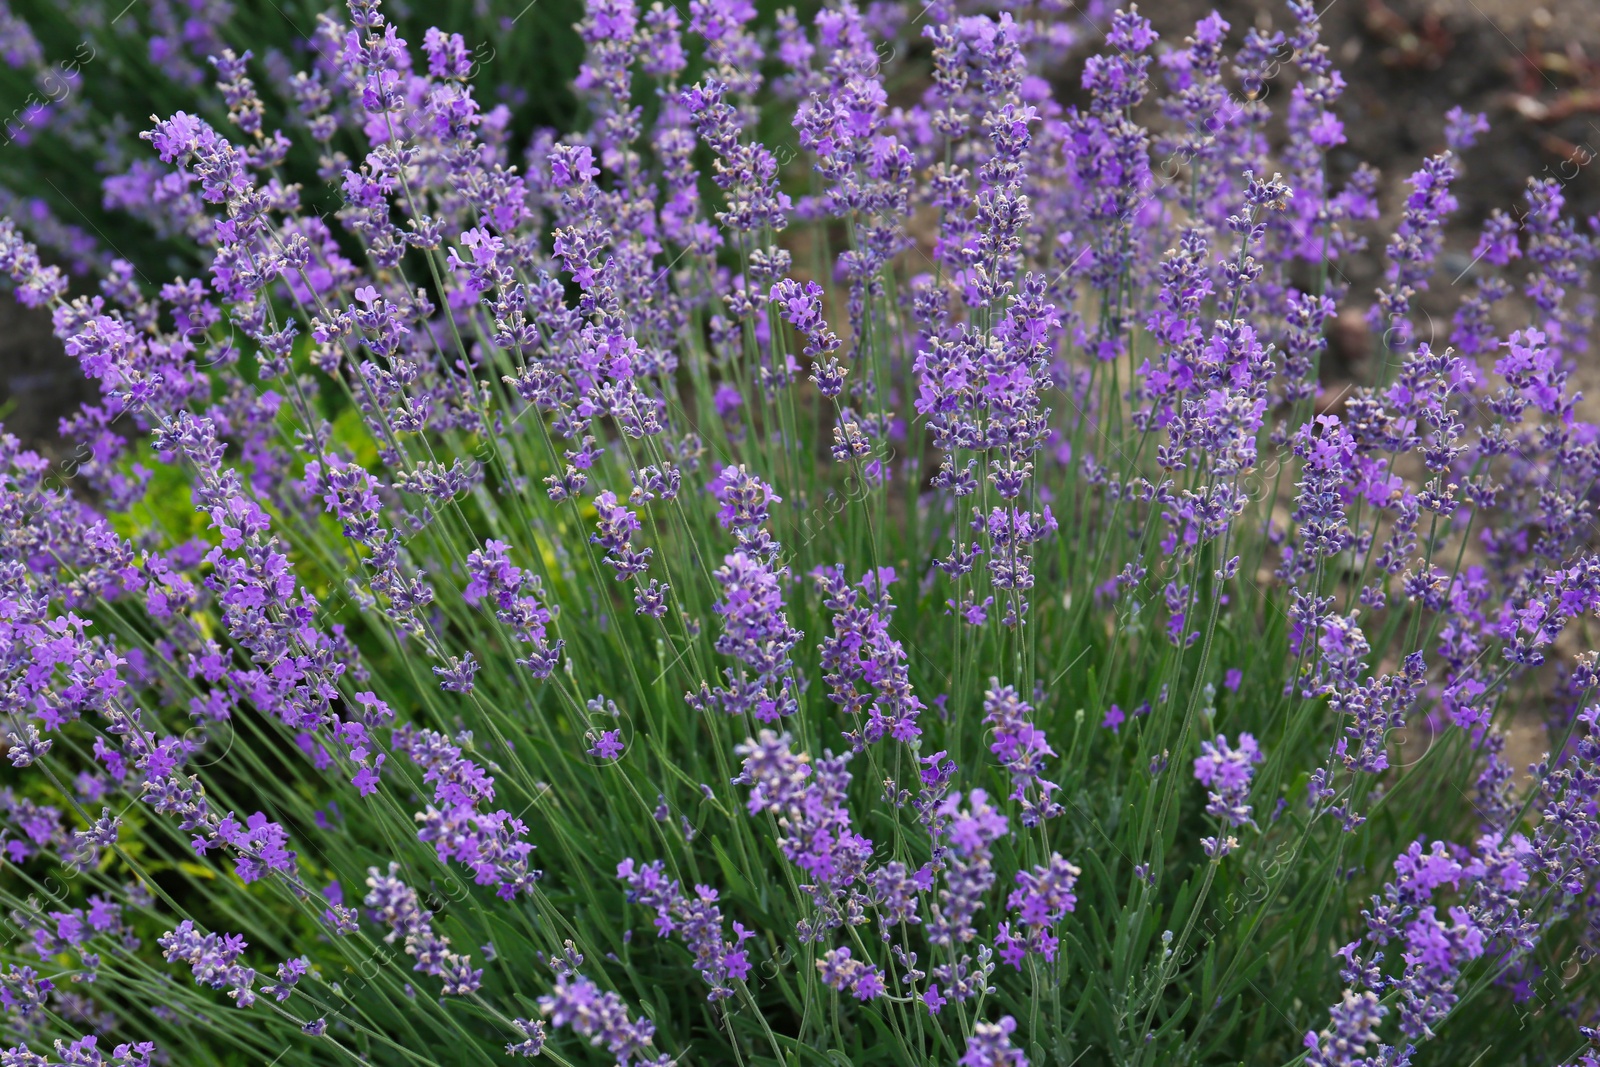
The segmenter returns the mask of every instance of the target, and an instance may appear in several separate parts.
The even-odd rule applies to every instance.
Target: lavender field
[[[222,0],[0,4],[0,88],[18,103],[0,147],[0,362],[7,365],[0,487],[0,1067],[487,1065],[540,1057],[562,1067],[1141,1067],[1207,1065],[1600,1067],[1600,530],[1600,369],[1596,363],[1600,79],[1581,9],[1538,10],[1526,26],[1364,0],[1226,6],[823,0],[792,9],[742,0],[536,0],[523,6]]]

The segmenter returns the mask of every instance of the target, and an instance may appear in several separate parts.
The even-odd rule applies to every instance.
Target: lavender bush
[[[1555,179],[1485,222],[1472,273],[1453,283],[1438,270],[1459,162],[1483,120],[1456,110],[1384,222],[1374,170],[1339,171],[1341,89],[1309,1],[1290,0],[1283,32],[1235,31],[1215,14],[1164,44],[1135,9],[831,2],[807,19],[734,0],[594,0],[580,23],[582,128],[521,138],[461,35],[403,40],[376,0],[322,16],[296,70],[218,45],[208,74],[163,88],[184,100],[125,137],[126,169],[103,184],[128,233],[176,243],[200,273],[175,277],[164,254],[124,259],[112,234],[72,246],[46,212],[0,223],[0,266],[101,391],[62,431],[79,451],[60,464],[0,437],[0,710],[4,711],[2,1065],[493,1064],[540,1055],[557,1064],[1006,1065],[1600,1063],[1591,1045],[1600,936],[1600,682],[1589,619],[1600,606],[1595,508],[1600,436],[1570,379],[1596,316],[1589,271],[1600,221],[1570,219]],[[1318,386],[1328,327],[1339,308],[1371,309],[1374,382],[1336,399]],[[1377,295],[1351,291],[1341,265],[1372,240],[1388,269]],[[1507,730],[1547,731],[1549,755],[1529,770],[1507,756]],[[1456,299],[1454,323],[1431,331],[1419,295],[1431,286]],[[28,28],[10,16],[8,63]]]

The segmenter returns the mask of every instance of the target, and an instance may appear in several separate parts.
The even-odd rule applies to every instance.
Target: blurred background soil
[[[0,419],[6,430],[30,446],[52,454],[60,451],[62,443],[57,434],[57,421],[98,392],[81,376],[75,363],[67,358],[60,342],[52,336],[49,313],[24,309],[7,295],[0,296]]]
[[[1453,106],[1487,114],[1492,128],[1462,157],[1462,174],[1452,188],[1461,206],[1449,225],[1439,273],[1416,305],[1434,319],[1440,341],[1448,337],[1451,316],[1461,295],[1454,287],[1474,284],[1471,254],[1483,219],[1496,209],[1518,214],[1529,178],[1561,180],[1568,211],[1583,218],[1600,210],[1600,0],[1550,0],[1542,5],[1510,0],[1319,0],[1324,41],[1347,82],[1340,109],[1348,142],[1329,158],[1335,184],[1363,161],[1380,169],[1384,219],[1375,232],[1387,234],[1408,190],[1406,180],[1426,156],[1444,147],[1444,114]],[[1339,264],[1351,287],[1345,314],[1329,333],[1333,351],[1324,371],[1330,395],[1364,379],[1373,342],[1359,321],[1382,274],[1383,237],[1376,238],[1367,251]],[[1163,0],[1140,7],[1167,41],[1180,41],[1197,19],[1215,8],[1231,25],[1234,40],[1250,25],[1284,30],[1289,24],[1284,6],[1274,0]],[[1579,368],[1589,395],[1600,398],[1600,366]],[[1524,310],[1513,299],[1499,309],[1513,327]],[[1429,337],[1424,323],[1418,338]]]

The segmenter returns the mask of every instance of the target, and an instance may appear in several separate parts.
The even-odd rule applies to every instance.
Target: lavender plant
[[[202,268],[175,278],[163,257],[82,256],[94,284],[73,281],[38,215],[0,222],[0,267],[101,391],[62,431],[82,445],[68,468],[0,436],[0,698],[10,770],[0,800],[5,1066],[265,1063],[851,1064],[1590,1064],[1596,1061],[1600,720],[1591,616],[1600,606],[1595,507],[1600,438],[1571,379],[1593,327],[1597,219],[1569,218],[1558,183],[1531,181],[1524,213],[1490,217],[1450,337],[1419,336],[1419,297],[1437,278],[1458,162],[1483,120],[1454,112],[1385,239],[1374,171],[1335,166],[1341,89],[1310,2],[1290,0],[1286,34],[1203,19],[1183,42],[1162,43],[1137,10],[838,1],[762,23],[748,0],[593,1],[578,25],[585,124],[516,138],[458,33],[403,39],[377,0],[323,15],[298,57],[259,58],[219,38],[203,78],[177,65],[170,91],[196,101],[153,117],[110,189]],[[1376,380],[1336,402],[1318,383],[1328,324],[1341,307],[1371,310]],[[1341,265],[1372,240],[1389,266],[1376,295],[1352,292]],[[1544,733],[1549,753],[1525,773],[1508,756],[1510,731]],[[25,25],[8,19],[6,60],[27,55]],[[302,160],[338,199],[319,215]]]

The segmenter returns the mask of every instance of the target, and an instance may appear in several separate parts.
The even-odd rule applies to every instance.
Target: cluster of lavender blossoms
[[[1344,151],[1344,88],[1309,0],[1246,28],[1213,14],[1167,41],[1133,5],[829,0],[805,14],[742,0],[587,0],[575,129],[525,129],[511,79],[456,32],[405,40],[379,0],[321,14],[295,53],[252,54],[225,5],[151,3],[172,32],[150,51],[186,104],[127,130],[101,173],[105,208],[182,256],[126,257],[0,188],[0,271],[97,391],[60,429],[70,461],[0,432],[0,863],[0,1065],[26,1067],[268,1062],[730,1064],[1289,1064],[1394,1067],[1418,1061],[1593,1065],[1600,1034],[1600,652],[1600,426],[1576,385],[1596,320],[1600,218],[1573,218],[1562,182],[1542,176],[1465,240],[1455,193],[1487,120],[1455,109],[1396,200]],[[1335,397],[1318,377],[1333,323],[1366,323],[1368,380]],[[29,23],[0,1],[0,59],[14,72],[50,69]],[[31,110],[13,145],[72,143],[91,120],[69,105]],[[1452,283],[1440,266],[1457,243],[1474,265]]]

